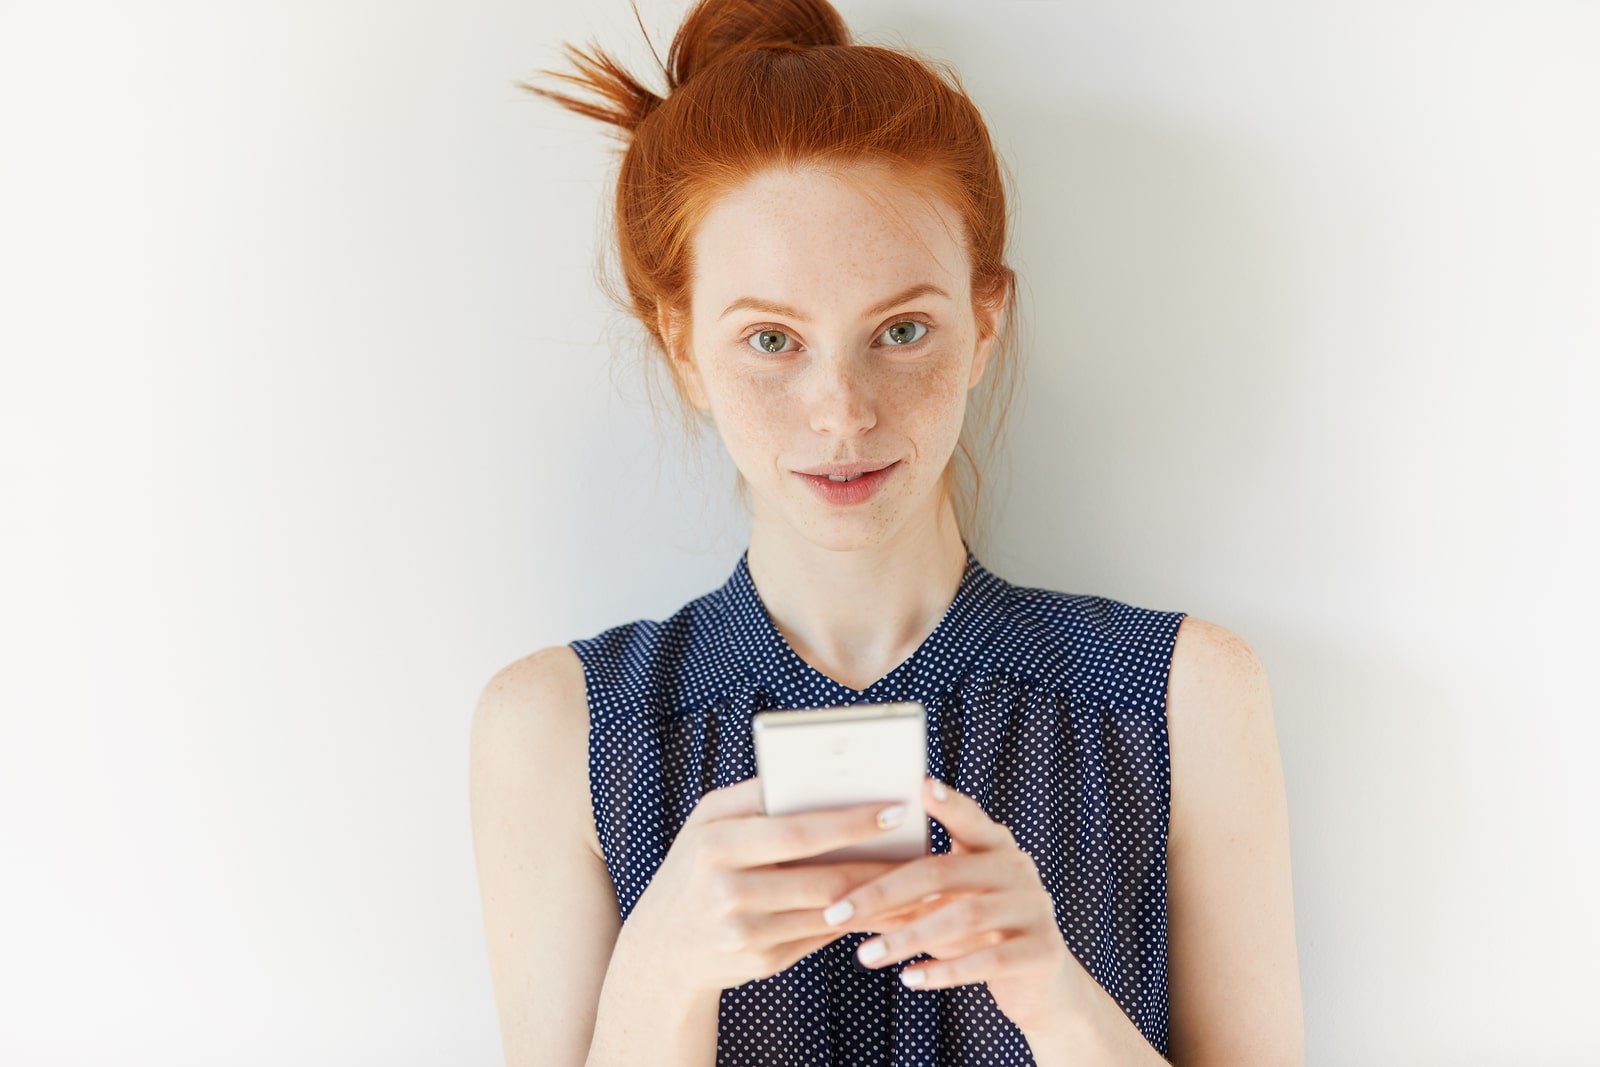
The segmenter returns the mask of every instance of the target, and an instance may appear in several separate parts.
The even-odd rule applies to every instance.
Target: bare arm
[[[1286,796],[1266,673],[1251,647],[1228,629],[1190,616],[1182,621],[1170,671],[1168,713],[1173,778],[1168,870],[1171,1061],[1181,1067],[1217,1065],[1295,1065],[1304,1063],[1302,1006],[1294,925]]]
[[[520,659],[498,672],[483,689],[472,723],[470,745],[470,788],[473,836],[489,962],[507,1067],[584,1063],[590,1045],[600,991],[620,925],[615,892],[603,862],[589,843],[594,834],[587,773],[587,707],[581,666],[571,649],[560,645]]]
[[[673,978],[670,961],[657,961],[629,935],[634,924],[620,925],[618,901],[596,837],[589,786],[587,697],[581,663],[569,646],[555,646],[524,658],[499,671],[485,687],[474,716],[470,743],[472,819],[486,938],[507,1066],[651,1063],[700,1067],[715,1061],[719,993],[695,993]]]

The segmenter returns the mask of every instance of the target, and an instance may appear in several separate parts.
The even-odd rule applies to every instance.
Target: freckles
[[[908,419],[936,424],[947,420],[950,410],[963,408],[966,400],[965,372],[956,359],[939,358],[920,365],[906,367],[903,372],[885,384],[882,396],[889,408],[904,413]]]
[[[893,368],[885,375],[881,388],[883,397],[909,402],[914,402],[929,395],[948,391],[951,382],[959,376],[959,368],[954,365],[954,361],[944,356],[937,356],[916,362],[909,362]]]
[[[774,413],[784,410],[793,402],[787,389],[769,375],[742,371],[735,366],[721,371],[714,387],[724,409],[732,416],[741,420],[770,419]]]
[[[784,440],[785,432],[794,419],[795,403],[785,388],[766,377],[731,374],[716,383],[713,398],[719,432],[730,452],[737,458],[749,457],[752,462]]]

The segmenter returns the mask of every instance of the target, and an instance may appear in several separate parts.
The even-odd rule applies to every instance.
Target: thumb
[[[736,816],[759,814],[761,801],[761,782],[759,776],[753,776],[740,782],[706,792],[686,819],[686,823],[708,821]]]
[[[951,839],[953,852],[959,843],[964,851],[1008,847],[1015,843],[1009,828],[991,819],[975,799],[929,776],[925,779],[924,792],[928,814],[944,826]]]

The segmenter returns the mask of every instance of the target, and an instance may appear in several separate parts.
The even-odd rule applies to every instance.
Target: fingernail
[[[833,904],[824,911],[823,915],[824,921],[830,925],[835,925],[847,919],[854,914],[853,902],[845,898]]]
[[[948,798],[948,790],[944,784],[936,778],[932,780],[931,790],[935,799],[942,801]]]
[[[881,939],[875,939],[864,943],[858,948],[858,957],[864,963],[870,964],[884,955],[886,951],[886,947]]]
[[[899,825],[906,817],[906,806],[897,804],[882,810],[877,814],[877,826],[882,829],[889,829]]]
[[[903,984],[909,987],[917,987],[922,985],[925,977],[921,969],[915,969],[901,970],[900,977]]]

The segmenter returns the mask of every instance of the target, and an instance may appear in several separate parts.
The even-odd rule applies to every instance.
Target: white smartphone
[[[869,839],[813,856],[787,862],[798,865],[870,860],[904,861],[926,854],[930,846],[922,783],[926,773],[926,710],[919,701],[757,712],[753,718],[753,737],[763,814],[779,815],[868,802],[901,803],[907,807],[907,818],[898,826]]]

